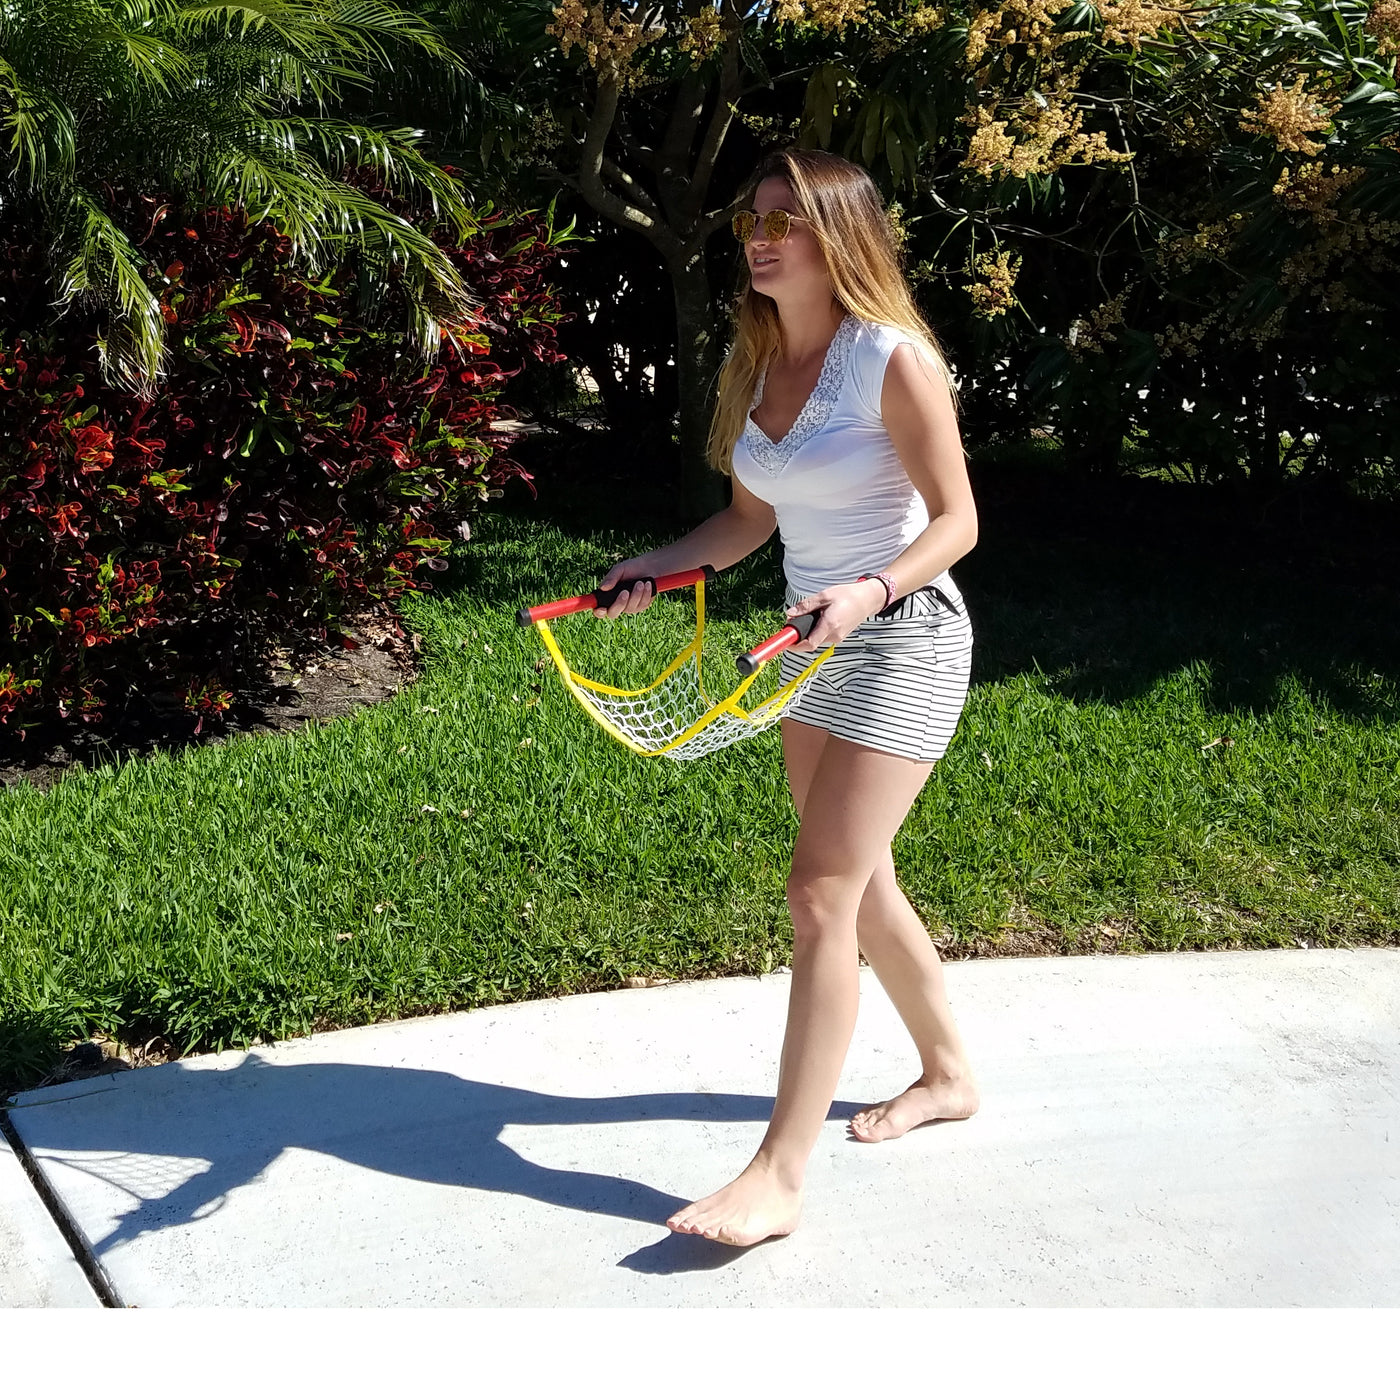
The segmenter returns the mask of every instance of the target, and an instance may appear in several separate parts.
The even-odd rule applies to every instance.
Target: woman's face
[[[766,239],[762,215],[773,209],[784,209],[796,215],[796,203],[789,185],[782,177],[769,177],[758,184],[752,207],[760,217],[753,236],[744,248],[754,289],[781,302],[787,296],[802,300],[823,286],[831,290],[825,258],[810,223],[793,218],[786,237],[777,242]]]

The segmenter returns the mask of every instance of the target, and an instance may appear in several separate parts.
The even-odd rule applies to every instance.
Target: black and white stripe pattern
[[[973,642],[972,628],[960,593],[945,572],[931,589],[908,594],[887,613],[868,619],[839,644],[787,716],[852,742],[919,761],[935,761],[943,756],[955,732],[968,692]],[[811,661],[811,653],[787,653],[781,659],[782,680],[791,680]],[[789,587],[786,605],[792,606],[802,595]]]

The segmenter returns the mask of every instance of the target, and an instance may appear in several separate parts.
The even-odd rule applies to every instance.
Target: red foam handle
[[[592,593],[548,602],[531,607],[523,608],[517,613],[517,621],[524,627],[540,620],[548,620],[600,607],[609,607],[629,584],[639,580],[626,580],[609,590],[596,590]],[[713,581],[717,573],[711,565],[704,566],[660,577],[652,581],[656,593],[687,587],[697,583]]]
[[[736,658],[736,666],[742,676],[749,676],[759,669],[762,665],[809,635],[822,613],[818,612],[798,615],[790,623],[746,653]]]

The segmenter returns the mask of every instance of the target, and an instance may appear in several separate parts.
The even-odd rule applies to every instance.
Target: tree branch
[[[771,76],[767,82],[755,82],[746,84],[741,87],[738,96],[739,100],[755,92],[773,88],[779,83],[791,78],[804,77],[810,77],[815,65],[808,63],[784,73]]]
[[[754,188],[754,184],[746,184],[736,195],[733,201],[725,208],[715,211],[701,219],[695,227],[693,237],[701,246],[715,232],[728,226],[735,213],[748,207]]]
[[[704,104],[706,86],[697,70],[691,67],[679,84],[665,134],[659,147],[654,168],[662,201],[668,212],[673,212],[683,199],[688,182],[690,153]]]
[[[620,93],[617,79],[600,77],[595,101],[582,149],[576,187],[592,207],[620,226],[641,233],[651,241],[666,258],[674,257],[681,249],[680,241],[671,228],[645,208],[622,197],[607,187],[603,180],[604,146],[616,116]]]
[[[688,224],[700,218],[720,148],[735,117],[741,77],[738,36],[735,32],[725,52],[719,90],[683,204]]]
[[[619,110],[614,134],[625,153],[643,167],[655,174],[657,167],[657,154],[655,149],[638,140],[628,123],[626,110]]]
[[[664,218],[660,210],[648,192],[626,170],[605,155],[602,162],[602,173],[613,181],[619,188],[624,197],[630,198],[637,207],[660,222],[664,222]]]

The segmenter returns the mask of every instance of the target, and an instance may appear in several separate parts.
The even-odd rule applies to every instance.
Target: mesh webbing
[[[535,623],[570,693],[589,714],[615,738],[642,756],[665,756],[682,761],[699,758],[772,726],[789,710],[833,649],[818,654],[798,676],[749,711],[738,703],[762,673],[762,666],[725,697],[717,700],[706,691],[702,669],[702,647],[705,623],[703,582],[695,585],[696,627],[694,637],[653,684],[637,691],[625,691],[590,680],[571,670],[546,620]]]

